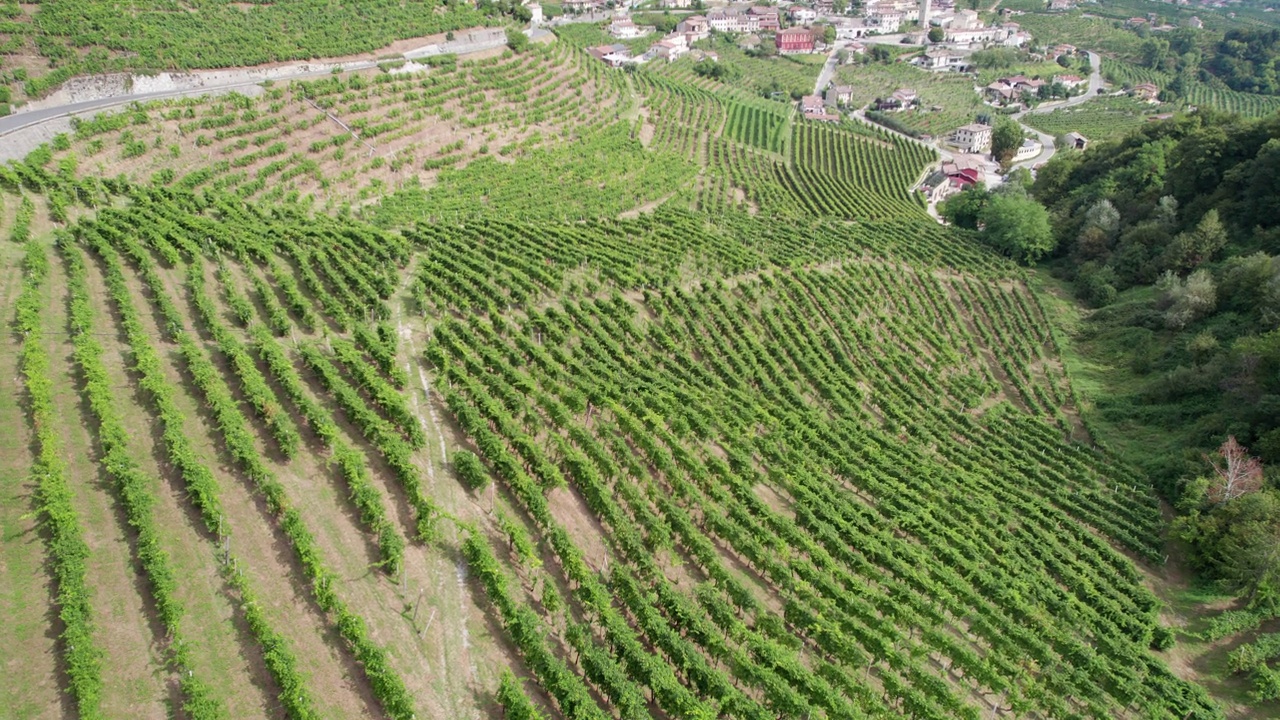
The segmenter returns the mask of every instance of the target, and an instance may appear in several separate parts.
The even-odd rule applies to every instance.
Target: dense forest
[[[1198,113],[1147,126],[1121,141],[1058,156],[1039,173],[1031,193],[1048,207],[1058,240],[1051,269],[1073,282],[1080,296],[1096,308],[1082,325],[1081,345],[1094,360],[1112,368],[1107,391],[1096,405],[1102,420],[1125,436],[1161,491],[1183,514],[1176,528],[1192,545],[1197,566],[1237,589],[1275,602],[1280,582],[1280,492],[1275,471],[1280,460],[1280,117],[1252,120],[1210,113]],[[1251,455],[1272,469],[1264,472]]]
[[[1185,96],[1185,87],[1191,80],[1222,85],[1236,91],[1269,95],[1280,94],[1280,80],[1277,76],[1277,61],[1280,57],[1280,29],[1244,28],[1227,30],[1221,37],[1187,28],[1179,28],[1169,32],[1147,35],[1138,47],[1137,60],[1148,68],[1171,74],[1174,80],[1164,89]]]
[[[1280,94],[1280,81],[1277,77],[1277,61],[1280,57],[1280,29],[1238,29],[1228,31],[1215,48],[1215,52],[1207,60],[1205,67],[1234,90],[1266,94]]]

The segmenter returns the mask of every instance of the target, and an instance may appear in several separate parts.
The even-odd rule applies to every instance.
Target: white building
[[[706,17],[699,15],[692,15],[681,21],[677,26],[677,31],[684,33],[691,43],[700,40],[707,39],[709,36],[710,27]]]
[[[685,9],[693,6],[693,0],[662,0],[661,6],[665,8],[678,9]]]
[[[1014,162],[1019,162],[1037,157],[1042,152],[1043,146],[1039,141],[1033,139],[1027,138],[1017,150],[1014,157]]]
[[[982,28],[983,24],[980,19],[977,12],[966,8],[955,13],[951,22],[948,26],[951,29],[959,30],[976,29]]]
[[[1031,43],[1033,38],[1028,32],[1021,30],[1016,30],[1008,35],[1001,43],[1004,47],[1023,47]]]
[[[890,34],[898,32],[904,19],[904,13],[891,3],[878,3],[867,6],[865,17],[868,25],[874,27],[880,34]]]
[[[651,47],[650,52],[654,57],[664,59],[670,62],[675,60],[689,52],[689,48],[683,39],[683,35],[676,36],[668,36]]]
[[[792,5],[788,10],[788,14],[791,20],[794,24],[805,25],[809,25],[817,19],[817,13],[814,9],[800,5]]]
[[[848,105],[852,99],[853,87],[850,85],[840,85],[832,84],[827,87],[824,99],[827,106],[841,106]]]
[[[823,98],[817,95],[804,95],[800,101],[800,108],[803,114],[808,115],[814,115],[825,114],[826,107]]]
[[[780,28],[778,9],[771,7],[756,7],[752,6],[744,11],[737,8],[715,8],[707,13],[706,18],[710,29],[720,32],[733,33],[751,33],[763,31],[776,31]]]
[[[836,39],[841,40],[846,40],[859,39],[866,36],[869,29],[865,20],[861,18],[843,18],[836,21],[834,25],[836,32]]]
[[[946,49],[936,48],[927,51],[911,61],[922,68],[933,71],[941,71],[962,70],[968,66],[967,56],[957,54]]]
[[[965,45],[985,43],[1002,43],[1011,35],[1010,31],[1000,27],[982,27],[961,29],[947,28],[945,35],[945,42],[961,45]]]
[[[633,21],[628,17],[620,16],[614,18],[609,27],[609,34],[613,37],[619,39],[630,39],[642,36],[647,33],[645,29],[635,25]]]
[[[990,146],[992,138],[992,127],[974,123],[957,128],[953,136],[953,144],[964,152],[971,153],[981,153],[986,151]]]

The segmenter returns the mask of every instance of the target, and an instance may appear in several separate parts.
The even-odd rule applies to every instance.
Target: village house
[[[1077,149],[1082,151],[1086,149],[1088,142],[1086,137],[1075,131],[1064,134],[1063,138],[1065,147]]]
[[[801,5],[792,5],[788,10],[788,15],[792,23],[796,25],[811,25],[817,18],[817,12],[812,8]]]
[[[852,99],[853,87],[850,85],[837,85],[833,84],[828,86],[825,96],[825,104],[829,106],[844,106],[849,104]]]
[[[770,32],[779,30],[781,26],[780,23],[779,12],[777,8],[765,6],[752,6],[747,11],[748,18],[754,18],[756,25],[760,31]]]
[[[1014,162],[1019,162],[1032,159],[1040,155],[1043,149],[1043,145],[1039,141],[1025,137],[1020,147],[1016,151],[1014,157]]]
[[[706,18],[710,28],[719,32],[734,33],[742,33],[766,31],[776,31],[780,26],[778,10],[772,7],[754,6],[744,11],[738,8],[715,8],[707,13]]]
[[[849,55],[846,61],[846,64],[850,64],[856,61],[856,55],[865,55],[867,51],[866,45],[857,41],[846,44],[845,49],[849,50]]]
[[[628,47],[622,44],[616,44],[612,45],[603,45],[591,48],[587,51],[591,56],[603,62],[610,67],[616,68],[628,63],[635,62]]]
[[[1066,11],[1071,9],[1075,6],[1073,0],[1050,0],[1048,8],[1051,11]]]
[[[1151,83],[1140,83],[1132,87],[1132,93],[1133,97],[1150,102],[1157,102],[1160,91],[1158,86]]]
[[[934,71],[946,71],[955,70],[960,71],[968,66],[967,57],[942,48],[934,48],[927,51],[911,61],[923,69]]]
[[[739,38],[737,42],[738,47],[745,51],[756,50],[760,47],[762,41],[759,36],[752,34],[748,34]]]
[[[1054,46],[1049,50],[1048,55],[1051,59],[1056,60],[1062,56],[1073,56],[1077,53],[1077,49],[1074,45],[1066,44],[1059,44]]]
[[[948,29],[945,33],[945,41],[957,45],[968,45],[988,43],[1003,43],[1013,34],[1004,28],[998,27],[981,27],[965,29]]]
[[[874,104],[874,109],[878,111],[896,112],[908,109],[918,104],[919,100],[915,91],[907,88],[900,88],[886,98],[877,98]]]
[[[709,28],[718,32],[734,33],[741,32],[752,32],[745,28],[747,21],[739,19],[742,14],[739,10],[730,8],[714,8],[706,14]]]
[[[665,37],[650,48],[650,52],[654,58],[663,59],[672,62],[690,51],[684,34],[674,33]]]
[[[799,105],[801,112],[805,115],[825,114],[825,105],[822,97],[815,95],[806,95],[801,98]]]
[[[951,30],[965,30],[981,28],[983,24],[979,17],[978,13],[974,10],[966,8],[956,12],[950,17],[950,21],[944,27]]]
[[[647,34],[647,30],[636,25],[630,17],[620,16],[613,18],[607,30],[611,36],[618,39],[633,39]]]
[[[1047,85],[1045,81],[1037,79],[1030,79],[1020,75],[1002,78],[991,83],[984,88],[984,94],[990,102],[998,104],[1006,104],[1013,101],[1021,100],[1024,94],[1036,94],[1042,86]]]
[[[836,31],[836,39],[841,40],[848,40],[864,38],[870,29],[864,19],[860,18],[839,18],[833,23]]]
[[[956,154],[949,160],[944,160],[941,164],[941,169],[945,174],[952,175],[961,174],[961,171],[968,169],[973,171],[971,176],[977,181],[981,176],[982,168],[987,164],[981,156],[969,154]]]
[[[815,49],[814,37],[808,28],[793,27],[776,32],[775,40],[778,53],[783,55],[812,53]]]
[[[563,0],[562,5],[562,9],[568,13],[583,13],[602,8],[605,6],[604,0]]]
[[[822,97],[817,95],[806,95],[801,98],[800,103],[800,108],[805,119],[826,122],[839,122],[841,118],[839,114],[828,113]]]
[[[694,0],[662,0],[661,5],[662,7],[672,9],[686,9],[694,6]]]
[[[991,126],[974,123],[957,128],[953,135],[952,143],[964,152],[975,153],[985,152],[990,147],[993,131]]]
[[[1085,84],[1087,80],[1075,75],[1057,75],[1053,77],[1053,82],[1060,84],[1069,89],[1075,89]]]
[[[679,32],[684,33],[690,43],[709,38],[710,28],[707,18],[701,15],[693,15],[687,17],[678,23],[676,29]]]
[[[1026,46],[1032,42],[1033,37],[1029,32],[1022,30],[1018,24],[1014,23],[1006,23],[1001,28],[1006,34],[1000,44],[1006,47],[1017,48]]]
[[[996,104],[1006,104],[1017,100],[1022,96],[1018,89],[999,80],[991,83],[984,88],[984,94],[989,102]]]
[[[891,3],[875,3],[867,6],[865,17],[868,24],[873,27],[881,34],[890,34],[898,32],[904,19],[904,13]]]
[[[979,171],[974,168],[966,168],[960,169],[950,164],[944,164],[942,168],[933,172],[922,183],[918,189],[924,194],[927,201],[933,203],[937,203],[978,183],[980,176]]]

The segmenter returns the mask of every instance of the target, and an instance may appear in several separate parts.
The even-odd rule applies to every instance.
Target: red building
[[[778,54],[792,54],[813,53],[815,47],[813,35],[808,28],[798,27],[792,27],[777,32],[775,38]]]

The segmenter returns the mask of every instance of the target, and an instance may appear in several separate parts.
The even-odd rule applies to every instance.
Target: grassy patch
[[[1058,136],[1074,131],[1082,134],[1092,141],[1118,139],[1144,125],[1151,115],[1163,112],[1159,107],[1126,96],[1122,97],[1100,97],[1078,106],[1059,109],[1049,113],[1029,114],[1022,119],[1024,123],[1051,135]]]
[[[854,65],[841,67],[837,72],[838,82],[853,86],[853,104],[863,105],[890,94],[901,87],[915,90],[921,99],[919,109],[895,113],[895,117],[907,126],[919,131],[937,136],[944,135],[958,127],[973,121],[977,114],[989,110],[974,89],[974,82],[971,77],[954,73],[936,73],[925,71],[905,63]]]

